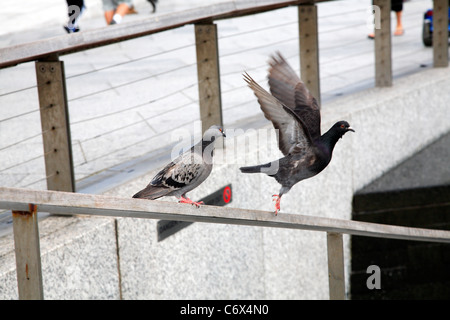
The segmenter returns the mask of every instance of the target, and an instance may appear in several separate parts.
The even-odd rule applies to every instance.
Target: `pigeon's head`
[[[346,121],[339,121],[332,127],[333,131],[335,131],[336,135],[337,135],[341,138],[346,132],[350,131],[355,132],[355,130],[351,128],[349,123]]]
[[[214,125],[205,131],[205,132],[203,136],[203,140],[206,141],[214,141],[221,136],[226,137],[226,136],[221,126],[215,125]]]

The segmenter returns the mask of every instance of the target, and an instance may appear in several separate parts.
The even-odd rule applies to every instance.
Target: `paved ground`
[[[162,149],[176,142],[178,137],[172,135],[173,128],[184,129],[188,134],[199,128],[198,93],[193,26],[188,26],[157,34],[61,57],[65,63],[76,179],[80,181],[112,167],[116,170],[130,170],[124,163],[136,162],[150,153],[168,153]],[[254,97],[242,79],[242,72],[246,70],[262,84],[266,86],[267,57],[275,51],[281,51],[299,71],[298,46],[297,9],[293,7],[247,17],[218,21],[221,80],[224,123],[227,128],[243,126],[251,121],[260,121],[262,116]],[[28,63],[0,71],[0,186],[45,188],[45,178],[34,64]],[[369,31],[366,26],[371,0],[344,0],[319,4],[320,71],[323,108],[333,99],[374,85],[374,66],[373,41],[366,38]],[[65,34],[61,26],[65,20],[65,1],[40,1],[38,5],[24,0],[3,0],[0,15],[0,46],[3,47]],[[432,6],[432,0],[411,0],[404,3],[404,24],[406,32],[403,37],[392,37],[394,82],[396,78],[430,67],[432,62],[432,51],[421,44],[421,27],[423,11]],[[88,9],[81,21],[82,31],[105,26],[100,1],[87,1]],[[157,15],[219,1],[201,1],[161,0]],[[124,22],[134,19],[143,19],[150,14],[150,5],[143,0],[135,2],[138,14],[126,16]]]

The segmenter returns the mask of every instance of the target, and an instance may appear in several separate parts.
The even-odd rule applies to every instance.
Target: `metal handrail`
[[[283,228],[327,232],[328,267],[329,279],[329,291],[331,299],[345,299],[345,283],[343,234],[384,238],[434,242],[450,243],[450,231],[397,226],[355,221],[285,213],[275,216],[272,212],[225,207],[209,206],[196,207],[171,202],[137,199],[54,191],[46,191],[0,187],[0,209],[12,209],[18,285],[20,299],[43,299],[43,289],[37,211],[71,215],[76,214],[98,216],[152,219],[239,225],[260,227]]]
[[[408,240],[450,243],[450,231],[397,226],[331,218],[285,213],[275,216],[273,212],[226,207],[208,206],[194,207],[166,201],[139,200],[127,198],[88,194],[0,187],[0,208],[15,211],[28,211],[30,204],[37,206],[37,210],[43,212],[72,215],[79,214],[97,216],[141,218],[146,219],[160,219],[182,221],[240,225],[295,229],[339,233],[363,236]]]

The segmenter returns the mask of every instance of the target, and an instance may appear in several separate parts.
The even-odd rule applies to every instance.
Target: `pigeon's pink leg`
[[[179,203],[186,203],[196,205],[198,207],[203,204],[204,204],[203,201],[197,202],[195,202],[188,198],[186,197],[185,199],[182,195],[179,200]]]
[[[273,195],[272,197],[276,197],[277,198],[272,200],[277,202],[275,202],[275,209],[276,209],[274,213],[275,213],[276,216],[280,210],[280,206],[281,196],[277,195]]]

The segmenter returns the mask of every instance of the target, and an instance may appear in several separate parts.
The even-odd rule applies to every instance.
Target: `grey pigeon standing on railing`
[[[178,198],[180,203],[188,203],[198,206],[204,202],[194,202],[186,196],[186,193],[198,187],[201,183],[205,181],[212,171],[213,163],[214,143],[220,137],[225,135],[222,128],[216,125],[212,125],[203,135],[202,140],[174,160],[162,169],[151,181],[145,188],[134,195],[133,198],[143,198],[153,200],[165,196],[174,196]]]
[[[271,57],[268,79],[271,94],[261,87],[246,72],[244,79],[257,97],[261,108],[266,118],[272,122],[274,127],[278,130],[279,136],[278,146],[284,157],[266,164],[239,168],[244,173],[265,173],[274,178],[282,185],[278,195],[273,195],[276,206],[275,214],[279,213],[281,197],[285,194],[297,183],[302,180],[313,177],[322,171],[330,162],[335,144],[348,131],[354,131],[346,121],[340,121],[336,123],[325,133],[321,136],[320,123],[321,119],[319,107],[317,101],[311,94],[305,85],[282,56],[278,53],[278,57]]]

